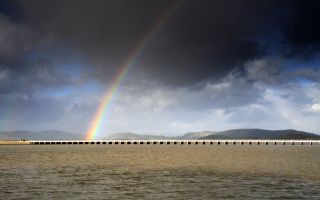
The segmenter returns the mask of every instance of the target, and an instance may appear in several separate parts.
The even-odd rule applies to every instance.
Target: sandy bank
[[[0,145],[26,145],[31,143],[28,141],[13,140],[12,140],[0,140]]]

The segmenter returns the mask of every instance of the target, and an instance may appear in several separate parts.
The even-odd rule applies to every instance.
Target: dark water
[[[0,149],[0,199],[137,199],[287,199],[320,199],[320,146],[169,146],[101,146],[95,145],[91,146],[35,146],[31,145],[21,146],[2,145]]]

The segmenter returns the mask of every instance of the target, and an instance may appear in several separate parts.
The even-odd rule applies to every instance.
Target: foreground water
[[[83,146],[72,145],[60,146],[36,146],[32,145],[18,146],[5,145],[0,147],[0,199],[141,199],[223,199],[320,199],[320,146],[185,146],[149,146],[145,145],[133,146],[101,146],[97,145]]]

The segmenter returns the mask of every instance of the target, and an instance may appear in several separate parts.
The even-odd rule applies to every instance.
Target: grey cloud
[[[178,7],[142,51],[128,79],[136,79],[142,76],[172,86],[191,86],[204,80],[210,80],[223,77],[236,67],[241,67],[246,62],[266,54],[264,46],[257,40],[268,36],[267,32],[271,30],[275,32],[280,31],[281,19],[286,19],[286,14],[282,14],[282,8],[291,9],[291,4],[287,2],[280,3],[275,1],[266,2],[246,1],[241,2],[235,1],[203,1],[199,2],[187,1],[181,1]],[[65,42],[81,52],[84,57],[90,62],[93,69],[93,76],[105,82],[110,82],[111,78],[130,53],[148,30],[154,26],[158,19],[172,8],[177,1],[150,1],[141,0],[137,1],[94,1],[89,4],[85,1],[54,1],[50,2],[38,1],[27,2],[21,1],[16,2],[20,7],[21,22],[27,24],[38,31],[56,38],[62,42]]]
[[[34,46],[35,40],[35,35],[26,26],[21,24],[15,23],[9,19],[9,18],[4,15],[0,13],[0,55],[1,63],[2,65],[16,63],[19,59],[22,53],[23,53],[29,50]]]
[[[246,74],[247,78],[251,80],[252,81],[256,82],[256,81],[272,85],[283,84],[286,80],[285,73],[286,73],[282,68],[283,61],[280,59],[264,58],[266,59],[258,59],[245,63],[244,67]]]
[[[252,122],[253,124],[258,123],[260,123],[264,121],[271,121],[273,120],[271,114],[270,116],[270,111],[268,111],[264,105],[256,104],[255,105],[256,101],[255,103],[240,107],[228,109],[226,111],[227,116],[228,114],[227,122],[232,123],[245,123]]]
[[[80,133],[85,133],[91,120],[90,116],[94,116],[95,108],[98,102],[90,97],[75,91],[75,93],[59,97],[55,97],[42,95],[39,96],[35,95],[30,95],[19,93],[4,95],[0,95],[0,103],[1,107],[0,120],[3,129],[15,130],[19,129],[36,130],[42,130],[51,129],[62,130]]]
[[[304,95],[300,96],[303,91],[300,84],[299,79],[304,77],[311,76],[312,71],[306,70],[294,70],[290,72],[283,70],[283,59],[266,58],[249,61],[245,64],[243,68],[236,68],[222,78],[211,81],[204,81],[197,86],[192,88],[188,87],[176,88],[172,90],[164,84],[162,85],[157,82],[150,82],[142,81],[141,85],[132,86],[121,95],[124,104],[130,104],[131,101],[143,103],[146,105],[156,104],[157,101],[170,102],[169,105],[177,109],[189,108],[187,110],[202,111],[213,108],[229,109],[233,109],[257,103],[263,103],[263,93],[269,88],[284,88],[287,93],[280,93],[283,98],[289,98],[297,103],[303,103],[308,102]],[[128,99],[126,92],[134,96],[139,100]]]
[[[64,62],[69,60],[64,57],[65,51],[60,52],[61,48],[48,36],[39,34],[27,25],[15,22],[8,17],[0,13],[0,94],[21,93],[31,94],[41,89],[64,86],[72,84],[72,80],[57,65]]]
[[[22,93],[29,94],[34,94],[38,92],[46,89],[63,87],[64,86],[73,84],[70,77],[57,69],[52,64],[45,61],[37,61],[30,63],[26,64],[25,69],[18,68],[12,67],[7,67],[0,68],[0,73],[2,78],[0,78],[0,94]]]
[[[130,92],[123,90],[119,96],[123,97],[116,99],[112,110],[108,116],[107,126],[105,127],[106,133],[116,132],[120,130],[138,130],[146,132],[158,131],[169,133],[174,133],[193,130],[195,131],[206,130],[221,130],[233,128],[264,128],[285,129],[290,127],[302,130],[317,131],[317,121],[319,114],[315,109],[318,104],[314,101],[318,92],[315,86],[297,88],[293,85],[271,86],[264,84],[259,85],[260,89],[252,90],[248,87],[249,97],[247,98],[248,93],[244,92],[242,93],[231,90],[225,82],[222,82],[213,86],[215,90],[223,88],[225,93],[231,93],[234,98],[229,100],[223,97],[223,93],[217,102],[211,101],[210,96],[214,90],[203,87],[199,90],[176,90],[172,88],[166,88],[160,89],[162,94],[157,96],[157,101],[165,101],[168,99],[174,99],[175,104],[159,111],[155,109],[156,105],[136,106],[140,103],[143,104],[146,102],[139,102],[140,95],[135,89]],[[151,96],[153,96],[151,87],[149,91],[144,91]],[[257,96],[255,98],[250,98],[251,93]],[[243,99],[243,101],[239,103],[239,99]],[[126,101],[122,100],[126,97]],[[312,89],[314,91],[307,91]]]
[[[202,81],[210,81],[223,78],[231,71],[236,68],[242,68],[248,61],[258,59],[275,52],[283,56],[288,50],[293,51],[298,44],[303,47],[315,40],[316,44],[318,39],[306,40],[306,35],[316,35],[309,26],[317,20],[317,15],[311,7],[319,5],[314,2],[309,4],[293,1],[270,1],[260,2],[248,0],[240,1],[203,1],[199,2],[189,1],[148,1],[144,0],[132,1],[94,1],[89,4],[85,1],[54,1],[48,2],[36,0],[26,1],[13,1],[19,8],[16,20],[44,36],[54,38],[55,42],[69,45],[85,59],[93,69],[91,74],[93,78],[109,83],[119,68],[148,31],[158,23],[159,19],[178,4],[173,13],[142,50],[127,79],[130,84],[138,79],[144,78],[158,81],[169,86],[190,87]],[[304,28],[298,28],[307,20],[308,28],[306,34],[298,32]],[[305,10],[299,8],[300,4],[304,5],[314,18],[310,17]],[[298,54],[308,54],[308,50],[302,50]]]
[[[130,83],[142,78],[158,81],[169,86],[191,87],[200,82],[218,80],[224,77],[235,68],[242,68],[248,61],[262,58],[266,55],[276,53],[284,56],[287,52],[298,51],[297,55],[307,55],[311,46],[318,46],[317,29],[312,29],[313,24],[317,24],[318,14],[315,9],[320,5],[316,1],[305,3],[301,1],[270,1],[260,2],[248,0],[240,1],[203,1],[199,2],[189,1],[148,1],[144,0],[132,1],[96,1],[88,3],[87,1],[50,1],[33,0],[31,1],[12,1],[18,8],[15,13],[5,12],[9,17],[14,16],[15,21],[23,27],[30,27],[34,33],[46,38],[54,38],[54,42],[69,46],[85,59],[93,69],[91,74],[93,78],[109,83],[112,78],[119,68],[148,31],[158,23],[159,19],[173,8],[175,4],[179,4],[161,28],[145,46],[127,78]],[[22,28],[8,28],[13,33],[11,37],[24,37],[13,40],[8,39],[8,46],[15,49],[16,43],[25,44],[23,50],[31,45],[28,31],[16,31]],[[65,52],[65,54],[53,55],[57,57],[68,57],[71,52]],[[15,56],[15,50],[8,51]],[[307,28],[301,28],[305,23]],[[312,52],[318,52],[316,47]],[[312,36],[309,40],[307,36]]]
[[[260,96],[259,92],[259,88],[254,87],[253,82],[249,78],[245,76],[241,70],[235,69],[226,76],[220,83],[210,84],[208,85],[211,96],[210,102],[212,103],[212,106],[217,107],[224,108],[240,106],[248,104],[256,101]]]
[[[320,81],[320,71],[316,68],[304,68],[306,69],[302,69],[296,70],[293,74],[293,76],[304,78],[310,81],[319,83]]]

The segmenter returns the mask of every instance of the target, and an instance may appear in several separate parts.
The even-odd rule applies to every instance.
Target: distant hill
[[[105,139],[118,140],[155,140],[161,139],[165,139],[169,138],[164,136],[158,135],[142,135],[129,132],[123,132],[114,134],[111,135],[106,137]]]
[[[184,135],[175,137],[174,139],[196,139],[208,136],[216,133],[217,132],[209,131],[203,131],[201,132],[193,132],[185,133]]]
[[[50,130],[46,131],[41,131],[37,132],[31,131],[20,131],[4,132],[0,132],[0,140],[19,140],[22,138],[29,140],[73,140],[82,139],[83,137],[82,135],[78,134],[63,132],[61,131]]]
[[[233,129],[235,130],[230,130],[219,132],[214,133],[204,137],[200,137],[199,139],[320,139],[320,135],[315,134],[301,131],[294,130],[288,129],[290,130],[273,130],[253,129]]]
[[[200,137],[204,137],[214,133],[216,132],[207,131],[203,131],[205,132],[193,132],[187,133],[181,136],[171,137],[164,136],[160,135],[145,135],[137,134],[129,132],[116,133],[106,137],[105,139],[109,139],[116,140],[116,139],[121,140],[158,140],[163,139],[161,140],[180,139],[197,139]]]
[[[135,140],[156,140],[161,139],[165,140],[176,139],[320,139],[320,135],[315,134],[301,131],[293,130],[274,130],[252,129],[233,129],[235,130],[230,130],[218,132],[209,131],[197,132],[190,132],[180,136],[173,137],[169,137],[158,135],[143,135],[127,132],[112,134],[104,139]]]

